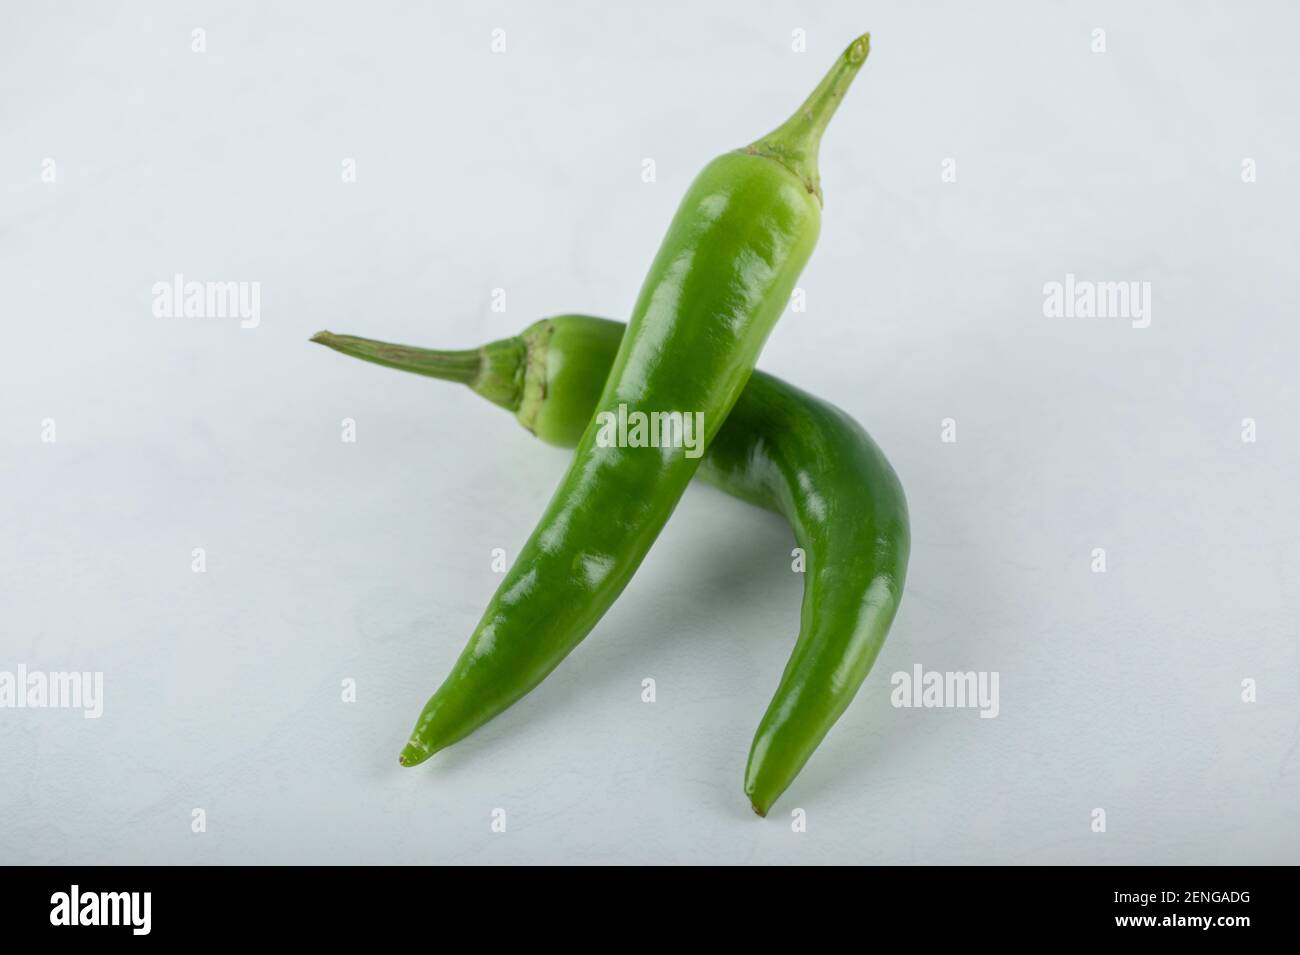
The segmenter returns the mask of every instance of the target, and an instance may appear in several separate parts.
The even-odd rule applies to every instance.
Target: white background
[[[896,862],[1207,863],[1300,861],[1298,401],[1296,5],[1288,3],[942,4],[543,4],[11,4],[0,37],[0,315],[0,669],[103,671],[106,701],[99,721],[65,710],[0,709],[0,860],[7,862]],[[766,822],[752,815],[740,786],[748,746],[796,636],[802,578],[789,571],[791,535],[780,519],[693,487],[627,592],[587,640],[537,691],[469,739],[414,770],[395,762],[415,715],[455,658],[497,583],[489,552],[522,544],[568,460],[466,390],[356,362],[306,342],[320,328],[430,346],[470,347],[565,310],[625,318],[678,199],[705,161],[776,126],[862,29],[874,51],[823,142],[824,231],[802,281],[809,307],[778,325],[760,365],[837,403],[863,422],[894,462],[909,496],[915,541],[905,600],[887,645],[858,698]],[[1001,714],[891,708],[888,675],[914,665],[1000,673]],[[151,287],[179,272],[197,280],[261,282],[262,323],[152,317]],[[1152,322],[1044,318],[1042,286],[1065,278],[1152,283]],[[657,680],[658,703],[640,702],[643,678]],[[207,549],[207,574],[190,571],[193,548]],[[957,443],[940,442],[942,419],[957,420]],[[357,703],[340,702],[342,680],[358,681]],[[357,443],[339,440],[345,417],[357,420]],[[807,811],[807,833],[791,832],[792,809]],[[207,53],[191,52],[192,29],[206,30]],[[506,30],[507,52],[491,53],[492,29]],[[508,291],[505,315],[489,308],[496,287]],[[495,808],[507,810],[507,832],[489,831]]]

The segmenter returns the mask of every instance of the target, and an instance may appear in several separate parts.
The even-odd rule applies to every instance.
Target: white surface
[[[102,670],[106,712],[96,721],[65,710],[0,710],[0,860],[7,862],[1300,862],[1298,648],[1297,123],[1294,4],[835,4],[588,5],[565,10],[519,1],[486,5],[30,4],[9,9],[0,32],[3,348],[0,352],[0,668]],[[861,695],[766,822],[752,816],[740,789],[747,746],[795,639],[801,589],[781,521],[694,487],[624,596],[591,637],[534,694],[463,743],[414,771],[395,763],[414,717],[459,651],[496,584],[489,551],[522,543],[567,461],[468,391],[354,362],[306,342],[320,328],[420,344],[465,348],[563,310],[625,317],[680,194],[706,160],[775,126],[862,28],[873,31],[873,54],[824,141],[824,233],[803,280],[809,310],[782,320],[760,365],[839,403],[866,424],[893,461],[909,494],[915,540],[907,594],[893,632]],[[262,324],[152,317],[151,286],[174,275],[262,283]],[[998,671],[1002,713],[891,708],[888,675],[912,668]],[[1152,282],[1153,323],[1043,317],[1042,285],[1065,277]],[[640,702],[642,678],[657,680],[658,703]],[[957,443],[940,442],[940,421],[957,419]],[[190,572],[194,547],[207,549],[207,574]],[[793,29],[807,29],[808,53],[790,52]],[[190,52],[194,27],[207,30],[208,53]],[[358,702],[339,702],[344,678],[358,681]],[[1089,571],[1094,547],[1106,548],[1108,572]],[[506,29],[507,53],[489,52],[494,27]],[[490,312],[494,287],[507,289],[507,313]],[[357,443],[340,441],[342,418],[357,420]],[[957,159],[958,182],[940,182],[944,158]],[[1107,52],[1091,53],[1093,27],[1106,29]],[[1258,182],[1240,181],[1244,157],[1257,161]],[[1258,421],[1258,442],[1240,440],[1245,417]],[[807,811],[807,833],[791,832],[793,808]],[[340,163],[351,157],[359,181],[340,183]],[[41,443],[44,418],[56,420],[57,444]],[[1258,702],[1241,702],[1242,680],[1257,681]],[[194,808],[207,811],[207,832],[190,832]],[[489,830],[495,808],[507,810],[507,832]]]

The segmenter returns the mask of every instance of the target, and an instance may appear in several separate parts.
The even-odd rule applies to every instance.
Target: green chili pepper
[[[788,786],[858,690],[885,639],[902,595],[909,549],[909,527],[904,492],[886,458],[857,423],[839,409],[756,370],[708,450],[698,475],[729,493],[787,517],[807,561],[801,630],[792,658],[752,744],[744,786],[755,810],[762,816]],[[510,411],[543,441],[572,448],[590,418],[625,329],[619,322],[571,314],[536,322],[519,336],[462,352],[434,351],[321,332],[313,339],[341,352],[390,367],[462,383]]]
[[[627,419],[632,413],[702,415],[705,447],[718,431],[748,379],[763,344],[784,307],[818,236],[821,202],[816,156],[822,133],[868,52],[866,35],[848,47],[810,97],[787,122],[754,144],[711,161],[688,189],[644,283],[593,417],[579,440],[570,467],[537,526],[497,590],[453,670],[426,704],[399,761],[413,766],[469,734],[530,691],[585,637],[627,584],[667,520],[701,461],[684,448],[602,446],[601,412]]]

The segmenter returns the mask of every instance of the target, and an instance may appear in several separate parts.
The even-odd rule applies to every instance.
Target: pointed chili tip
[[[754,813],[760,817],[765,818],[773,800],[760,797],[759,788],[750,767],[747,766],[744,792]]]
[[[331,332],[322,330],[314,334],[309,341],[326,345],[330,345],[335,336]]]
[[[406,744],[401,753],[398,760],[400,765],[409,767],[417,765],[428,759],[433,754],[429,749],[413,740]]]

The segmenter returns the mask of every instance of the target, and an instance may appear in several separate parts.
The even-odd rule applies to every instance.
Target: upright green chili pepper
[[[684,448],[606,447],[599,440],[601,411],[620,417],[656,413],[702,414],[705,447],[720,428],[749,377],[762,346],[784,307],[816,240],[820,224],[821,194],[816,160],[821,135],[868,52],[868,36],[860,37],[845,51],[806,102],[784,125],[750,146],[712,160],[689,187],[646,278],[593,417],[579,440],[572,464],[538,524],[499,587],[453,670],[427,703],[399,760],[413,766],[470,733],[531,690],[581,641],[626,586],[679,500],[700,462]]]
[[[785,673],[753,742],[744,787],[757,813],[766,814],[855,695],[885,639],[902,595],[909,549],[909,525],[904,493],[888,461],[859,425],[840,410],[762,372],[755,371],[706,454],[699,476],[733,495],[786,516],[806,557],[801,633]],[[571,314],[538,321],[519,336],[461,352],[434,351],[321,332],[313,339],[341,352],[390,367],[462,383],[514,413],[523,424],[548,443],[572,448],[589,420],[625,329],[619,322]]]

